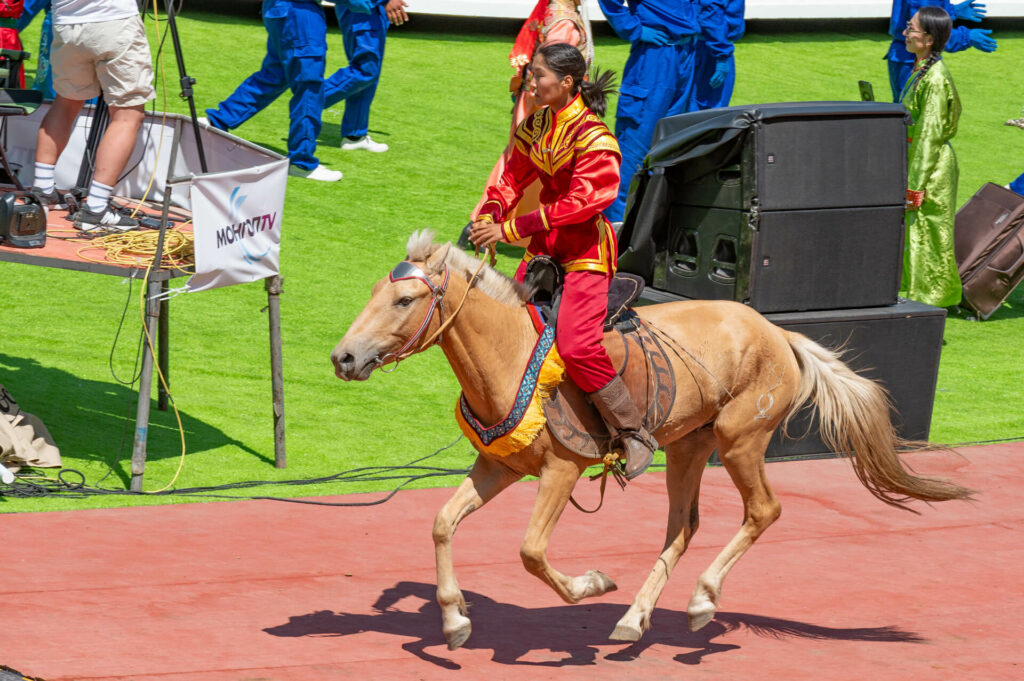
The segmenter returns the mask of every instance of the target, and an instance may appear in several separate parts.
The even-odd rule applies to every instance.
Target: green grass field
[[[417,32],[416,16],[409,25],[392,30],[370,125],[373,137],[392,146],[386,155],[339,151],[341,107],[324,111],[320,161],[345,173],[344,181],[330,185],[290,178],[285,212],[281,268],[286,281],[282,304],[288,468],[274,469],[265,293],[260,283],[177,297],[171,305],[171,386],[184,423],[188,452],[177,488],[243,481],[312,479],[366,466],[399,465],[427,455],[459,438],[452,413],[459,389],[439,350],[430,351],[362,384],[345,384],[335,379],[327,356],[366,301],[372,284],[404,256],[404,245],[412,230],[432,227],[440,238],[456,238],[508,133],[507,55],[512,35]],[[25,409],[43,418],[61,448],[65,466],[82,472],[89,484],[125,490],[135,407],[133,389],[123,384],[133,376],[138,340],[138,289],[115,277],[0,263],[5,299],[0,308],[0,378]],[[1020,344],[1024,329],[1020,288],[990,321],[948,320],[932,428],[932,440],[952,443],[1024,436],[1019,390],[1024,381]],[[857,99],[857,80],[871,80],[879,94],[887,92],[884,34],[843,31],[840,23],[834,32],[750,34],[737,46],[738,80],[733,103]],[[1018,115],[1024,101],[1013,87],[1024,68],[1024,33],[1000,32],[1000,50],[989,56],[973,50],[947,57],[965,108],[955,146],[961,168],[959,199],[965,202],[986,180],[1006,184],[1024,170],[1024,134],[1001,123]],[[215,105],[260,64],[266,36],[257,17],[190,12],[179,19],[184,55],[200,109]],[[144,488],[153,491],[170,482],[178,466],[180,446],[173,413],[153,411]],[[194,497],[113,497],[21,499],[0,498],[1,511],[31,511],[149,503],[177,503]],[[286,96],[238,130],[238,134],[268,148],[284,151],[287,120]],[[317,495],[390,489],[396,481],[362,481],[235,492],[280,495]],[[595,47],[599,66],[621,70],[629,46],[612,37],[601,37]],[[474,452],[464,440],[424,463],[441,468],[463,468],[471,464]],[[173,55],[166,54],[164,68],[167,96],[157,107],[184,113]],[[334,28],[329,35],[328,72],[344,64],[341,34]],[[452,485],[459,477],[420,480],[413,485]],[[38,44],[38,21],[24,37],[30,51]],[[510,273],[516,262],[508,250],[498,266]],[[114,341],[126,303],[130,311],[123,333]]]

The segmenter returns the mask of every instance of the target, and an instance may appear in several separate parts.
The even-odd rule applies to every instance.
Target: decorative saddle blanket
[[[455,410],[456,419],[462,431],[478,451],[505,457],[530,445],[545,425],[543,402],[551,396],[563,377],[565,368],[555,345],[555,327],[549,324],[538,327],[540,334],[525,370],[514,402],[508,414],[503,420],[492,426],[484,426],[471,411],[462,393]],[[531,306],[531,315],[536,322],[538,318],[535,306]]]
[[[456,419],[462,431],[478,451],[505,457],[530,445],[546,424],[562,445],[582,456],[601,459],[609,450],[611,437],[602,419],[583,391],[570,381],[563,381],[565,369],[555,343],[555,326],[545,322],[538,307],[532,304],[529,309],[539,336],[521,380],[515,400],[507,416],[496,424],[487,427],[477,419],[461,394],[455,410]],[[619,319],[612,331],[606,331],[604,344],[644,418],[644,428],[653,433],[665,422],[675,398],[674,372],[662,346],[632,310],[619,310]]]

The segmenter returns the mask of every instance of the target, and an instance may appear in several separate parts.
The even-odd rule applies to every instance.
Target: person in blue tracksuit
[[[980,22],[986,13],[985,5],[976,0],[966,0],[955,4],[947,0],[893,0],[889,32],[893,39],[885,58],[888,62],[890,85],[894,102],[899,102],[902,91],[913,69],[915,56],[907,50],[903,33],[911,19],[922,6],[935,6],[944,9],[954,21]],[[970,47],[986,52],[994,52],[998,44],[991,36],[991,30],[961,26],[954,27],[943,51],[948,53],[962,51]]]
[[[50,8],[50,0],[25,0],[22,14],[18,20],[17,29],[20,33],[25,30],[39,12],[45,11],[45,15],[41,29],[40,42],[37,60],[36,73],[32,88],[41,91],[46,99],[52,100],[56,97],[52,84],[52,74],[49,61],[50,47],[52,40],[52,20]]]
[[[695,74],[694,95],[691,110],[702,110],[729,106],[735,80],[734,43],[743,37],[745,30],[745,0],[699,0],[699,21],[703,30],[695,45]],[[707,27],[712,28],[717,21],[724,21],[726,44],[715,43]]]
[[[288,137],[289,174],[321,181],[336,181],[342,178],[341,172],[328,169],[321,165],[316,155],[317,138],[321,128],[321,116],[324,103],[324,74],[327,48],[325,14],[318,0],[262,0],[263,22],[268,34],[267,53],[259,70],[241,83],[235,91],[215,108],[205,110],[211,126],[224,130],[236,128],[277,99],[290,88],[292,96],[289,102],[290,123]]]
[[[622,221],[631,178],[640,167],[649,149],[656,123],[663,117],[688,112],[692,96],[694,60],[694,38],[702,30],[698,22],[696,0],[599,0],[600,6],[609,24],[619,37],[632,43],[629,56],[623,70],[616,116],[615,131],[622,155],[620,188],[616,200],[603,212],[610,222]],[[724,31],[720,31],[712,40],[724,43]]]
[[[325,83],[325,108],[345,99],[345,111],[341,124],[342,150],[364,149],[375,152],[387,151],[388,145],[373,141],[368,134],[369,112],[379,81],[387,31],[391,23],[403,24],[408,18],[404,10],[406,3],[402,0],[335,0],[335,12],[343,37],[348,66],[337,70]]]

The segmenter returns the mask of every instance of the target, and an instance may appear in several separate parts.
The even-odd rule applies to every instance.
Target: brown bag
[[[60,453],[45,425],[37,417],[21,410],[17,403],[7,390],[0,383],[0,464],[16,473],[21,466],[40,467],[62,467]]]
[[[1024,197],[995,183],[987,183],[956,213],[954,233],[956,259],[963,286],[963,302],[983,319],[988,319],[1024,278]]]

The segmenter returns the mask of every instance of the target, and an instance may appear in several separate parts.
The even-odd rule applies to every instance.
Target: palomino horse
[[[764,531],[780,516],[780,504],[765,478],[764,453],[775,429],[808,399],[817,407],[823,440],[835,451],[849,454],[859,480],[881,501],[906,509],[908,500],[937,501],[970,497],[970,491],[949,482],[910,475],[894,450],[901,444],[891,424],[888,400],[881,387],[853,372],[830,351],[803,336],[777,328],[747,306],[732,302],[692,301],[638,308],[643,323],[682,351],[672,358],[678,382],[675,399],[665,423],[654,435],[664,448],[667,461],[666,482],[670,505],[665,545],[647,580],[610,636],[615,640],[636,641],[649,628],[651,615],[671,572],[698,528],[698,490],[707,461],[714,448],[743,498],[744,520],[737,534],[700,576],[687,610],[691,631],[713,620],[728,571]],[[374,369],[439,344],[460,383],[469,407],[480,423],[498,423],[508,414],[537,336],[518,284],[455,247],[432,244],[432,233],[414,233],[407,244],[408,259],[374,286],[370,300],[331,355],[339,379],[366,380]],[[596,569],[577,577],[566,576],[547,563],[547,543],[579,477],[596,460],[579,456],[563,447],[545,427],[528,447],[506,456],[479,454],[469,474],[435,518],[433,533],[436,553],[437,589],[444,635],[451,650],[463,645],[472,631],[466,605],[454,573],[451,544],[458,523],[524,475],[538,476],[538,493],[520,553],[524,566],[570,604],[616,589],[614,582]]]

